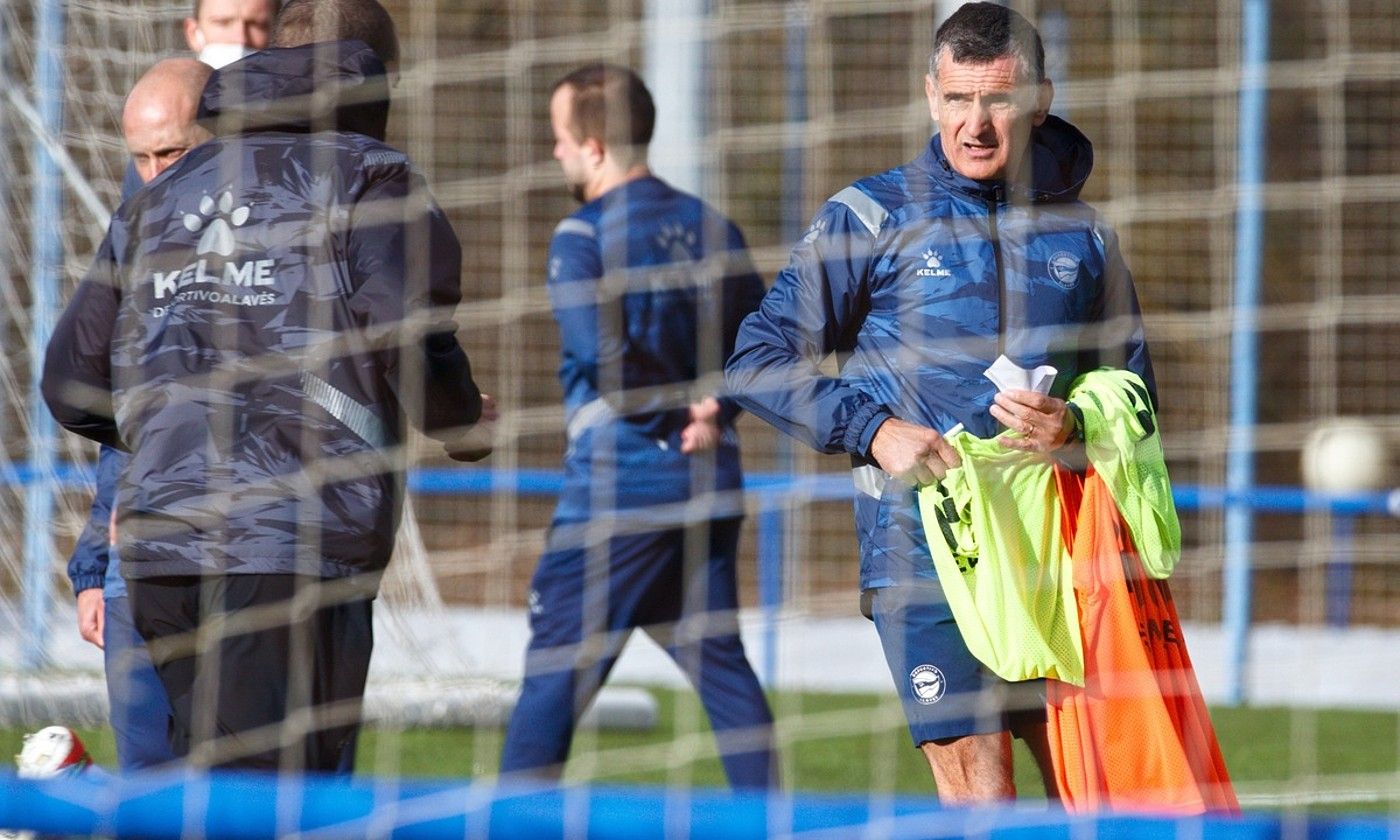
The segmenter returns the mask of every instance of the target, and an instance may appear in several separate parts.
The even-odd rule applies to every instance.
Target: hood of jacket
[[[1092,171],[1093,161],[1092,144],[1075,126],[1054,115],[1048,115],[1044,123],[1032,131],[1031,142],[1023,169],[1030,176],[1003,181],[979,181],[968,178],[954,170],[943,151],[939,134],[933,137],[925,154],[935,178],[943,181],[955,190],[986,200],[1006,201],[1017,195],[1035,202],[1065,202],[1077,200],[1083,186]]]
[[[213,73],[201,96],[198,121],[217,136],[270,131],[304,133],[323,131],[339,131],[363,134],[382,141],[385,136],[389,107],[389,93],[385,65],[365,43],[355,40],[317,43],[288,48],[273,48],[254,53]]]

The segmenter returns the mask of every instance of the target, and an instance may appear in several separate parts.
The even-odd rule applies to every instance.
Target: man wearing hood
[[[135,625],[147,642],[172,706],[171,746],[196,766],[329,771],[338,767],[358,724],[372,638],[369,612],[398,525],[409,422],[443,443],[454,458],[484,455],[469,427],[495,410],[474,383],[451,316],[460,299],[460,247],[452,229],[405,156],[383,142],[388,109],[385,65],[399,58],[392,21],[375,0],[292,0],[278,18],[271,48],[217,72],[204,90],[199,117],[216,137],[192,149],[118,209],[93,266],[76,291],[47,349],[42,390],[53,414],[67,429],[132,453],[117,490],[117,535]]]
[[[759,309],[745,321],[725,373],[731,389],[748,410],[821,452],[849,454],[852,458],[863,611],[874,620],[909,721],[913,743],[924,752],[943,802],[968,803],[1014,798],[1010,733],[1027,740],[1052,796],[1041,683],[1005,683],[985,669],[967,651],[939,585],[919,516],[915,488],[941,478],[959,459],[942,434],[960,425],[980,438],[992,438],[1004,427],[1019,433],[1004,445],[1053,457],[1077,437],[1076,417],[1063,396],[1078,375],[1103,365],[1133,370],[1156,391],[1132,282],[1112,231],[1077,196],[1093,165],[1090,143],[1072,126],[1049,113],[1054,87],[1044,75],[1043,45],[1034,27],[1019,14],[994,3],[970,3],[957,10],[937,31],[924,91],[939,132],[915,161],[847,186],[824,205]],[[1051,365],[1058,371],[1048,395],[1019,390],[999,392],[983,372],[1002,355],[1025,369]],[[838,375],[825,374],[820,364],[833,352],[841,361]]]

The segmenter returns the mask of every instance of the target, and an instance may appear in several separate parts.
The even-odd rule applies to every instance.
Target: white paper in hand
[[[1003,354],[990,366],[984,371],[984,375],[996,385],[999,391],[1013,389],[1033,391],[1042,395],[1048,394],[1058,370],[1054,366],[1042,365],[1032,369],[1023,368],[1016,364]]]

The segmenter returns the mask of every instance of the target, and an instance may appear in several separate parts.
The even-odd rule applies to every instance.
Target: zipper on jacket
[[[1006,291],[1005,270],[999,234],[997,213],[999,204],[1003,195],[1003,188],[997,185],[987,202],[990,239],[993,250],[997,289],[997,358],[1005,354],[1006,332],[1006,316],[1005,307]]]

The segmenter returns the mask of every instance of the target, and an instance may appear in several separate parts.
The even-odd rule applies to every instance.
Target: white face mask
[[[250,54],[254,51],[240,44],[224,43],[209,43],[198,54],[199,60],[217,70],[222,68]]]

